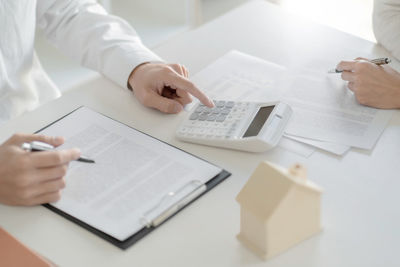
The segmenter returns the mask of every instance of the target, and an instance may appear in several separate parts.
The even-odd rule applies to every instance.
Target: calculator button
[[[216,119],[216,115],[212,114],[208,116],[207,121],[215,121]]]
[[[235,105],[233,101],[228,101],[225,106],[229,108],[231,108]]]
[[[220,108],[220,107],[224,107],[225,103],[225,101],[218,101],[216,105],[216,106]]]
[[[195,110],[194,112],[197,113],[201,113],[203,111],[203,107],[202,106],[198,106]]]
[[[226,108],[222,110],[221,113],[222,114],[226,115],[230,113],[231,109],[227,108]]]
[[[213,109],[212,113],[214,114],[218,114],[221,113],[222,109],[220,108],[217,108]]]
[[[200,122],[201,121],[205,121],[207,118],[207,114],[202,113],[199,117]]]
[[[193,113],[190,117],[189,119],[192,120],[197,120],[199,116],[199,113]]]
[[[227,116],[221,115],[219,115],[216,119],[217,122],[221,122],[225,121],[226,117]]]

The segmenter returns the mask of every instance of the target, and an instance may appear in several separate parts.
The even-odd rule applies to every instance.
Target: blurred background
[[[199,26],[251,0],[97,0],[111,13],[123,17],[133,26],[140,35],[144,43],[150,48],[154,48],[176,35]],[[323,24],[374,42],[375,40],[372,30],[372,16],[373,0],[264,0],[280,6],[287,11],[306,17],[318,23]],[[38,30],[35,46],[44,68],[61,90],[66,90],[72,86],[96,75],[93,71],[80,67],[78,63],[72,61],[64,56],[56,49],[47,43],[41,32]]]

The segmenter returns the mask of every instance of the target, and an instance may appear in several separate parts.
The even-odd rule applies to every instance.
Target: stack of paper
[[[346,84],[336,75],[329,75],[325,72],[305,69],[289,70],[282,66],[251,56],[235,51],[231,51],[195,75],[192,80],[213,99],[249,101],[273,101],[278,100],[288,103],[293,109],[294,113],[285,132],[286,139],[282,139],[281,146],[291,150],[308,157],[312,152],[311,146],[339,155],[343,155],[352,147],[367,149],[372,149],[391,117],[393,111],[374,109],[358,104],[352,92],[346,88]],[[296,146],[287,139],[305,144],[303,147]]]

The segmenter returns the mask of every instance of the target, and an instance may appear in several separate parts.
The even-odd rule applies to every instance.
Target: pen
[[[21,147],[23,150],[35,152],[40,151],[49,151],[54,149],[54,146],[51,145],[43,142],[37,141],[32,141],[34,142],[27,143],[23,143]],[[85,156],[82,156],[81,154],[80,158],[77,159],[77,161],[88,163],[95,163],[95,161]]]
[[[374,59],[367,61],[374,64],[379,65],[389,64],[391,61],[391,59],[387,58],[376,58],[378,59]],[[332,69],[327,72],[329,73],[340,73],[344,72],[342,70],[338,70],[335,68],[336,69]]]

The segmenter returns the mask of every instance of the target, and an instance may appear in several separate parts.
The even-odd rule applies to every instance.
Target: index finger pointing
[[[355,67],[356,61],[342,61],[337,65],[336,69],[342,71],[353,71]]]
[[[205,105],[209,107],[214,107],[214,103],[199,89],[190,81],[187,79],[171,71],[169,76],[168,74],[165,81],[167,85],[172,87],[173,88],[178,88],[186,91],[197,98]]]
[[[69,150],[49,151],[31,152],[30,155],[33,165],[34,166],[38,168],[49,167],[61,165],[68,163],[73,160],[75,160],[79,158],[80,157],[80,153],[79,149],[67,149]]]

